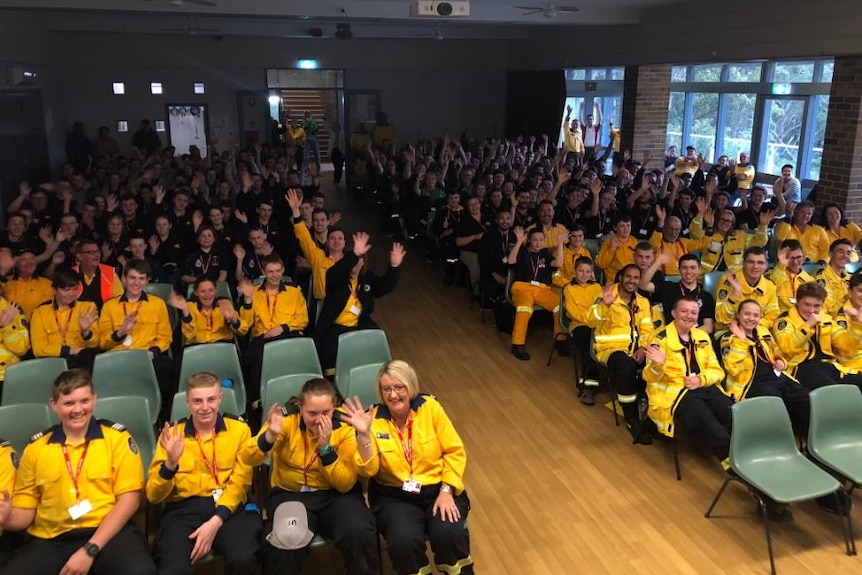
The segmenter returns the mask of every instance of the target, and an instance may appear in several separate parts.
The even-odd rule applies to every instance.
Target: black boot
[[[649,427],[637,418],[626,418],[626,426],[632,437],[632,444],[651,445],[653,441],[653,437]]]
[[[520,345],[512,344],[511,349],[512,354],[519,360],[527,361],[531,359],[529,354],[526,350],[526,346],[522,344]]]

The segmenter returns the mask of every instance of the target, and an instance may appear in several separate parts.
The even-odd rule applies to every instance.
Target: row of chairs
[[[775,562],[764,496],[784,505],[832,495],[836,504],[847,555],[857,555],[849,504],[851,492],[862,484],[862,392],[854,385],[834,385],[820,388],[811,392],[811,414],[807,446],[808,458],[799,450],[787,411],[781,399],[776,397],[760,397],[745,400],[732,406],[733,430],[731,437],[730,460],[734,473],[726,478],[705,514],[709,519],[717,503],[731,481],[737,481],[748,487],[758,501],[763,518],[772,575],[776,573]]]

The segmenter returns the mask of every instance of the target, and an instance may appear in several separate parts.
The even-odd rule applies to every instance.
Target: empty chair
[[[299,373],[312,373],[322,376],[322,370],[313,338],[292,338],[270,342],[264,345],[260,382],[250,382],[250,386],[256,384],[260,385],[261,398],[263,396],[263,388],[267,382],[280,376]]]
[[[138,396],[146,398],[150,422],[154,424],[157,420],[161,404],[161,393],[152,362],[146,350],[124,350],[123,351],[104,353],[97,356],[94,363],[93,377],[94,387],[100,398],[106,398],[120,396]]]
[[[345,397],[352,397],[357,396],[362,404],[366,409],[371,405],[379,402],[377,395],[377,376],[384,363],[380,362],[376,363],[355,366],[350,369],[348,382],[346,387],[341,389]]]
[[[53,425],[50,415],[51,410],[46,402],[40,403],[22,403],[0,407],[0,438],[10,442],[19,456],[33,435],[47,429]]]
[[[182,391],[175,394],[172,401],[170,416],[171,423],[190,417],[190,411],[186,399],[186,392]],[[223,397],[220,407],[220,412],[225,414],[236,415],[240,414],[237,401],[233,389],[222,387]]]
[[[166,303],[173,290],[173,284],[167,283],[148,283],[144,288],[145,292],[156,296],[166,301]],[[172,328],[172,329],[176,329],[179,324],[180,319],[178,311],[179,310],[169,305],[167,307]]]
[[[709,293],[714,296],[716,295],[716,291],[718,286],[721,282],[722,278],[726,272],[720,271],[707,272],[709,273],[704,274],[703,279],[703,285],[705,290]]]
[[[270,380],[266,383],[262,391],[262,404],[263,412],[267,413],[269,408],[274,404],[283,404],[292,397],[298,397],[303,386],[308,380],[321,377],[321,374],[311,373],[299,373],[280,376]]]
[[[68,369],[66,360],[62,358],[38,358],[24,361],[10,365],[6,369],[2,397],[2,405],[8,405],[26,403],[41,403],[46,404],[51,397],[51,389],[54,381],[58,375]]]
[[[798,450],[788,414],[780,397],[754,397],[732,406],[733,426],[729,456],[734,474],[727,477],[705,515],[708,518],[730,481],[738,481],[749,487],[758,502],[764,523],[771,568],[774,575],[775,567],[765,497],[780,503],[792,503],[814,499],[832,493],[838,505],[838,491],[842,488],[837,480],[809,460]],[[843,517],[841,523],[847,553],[851,555],[851,548]]]
[[[388,341],[384,331],[379,329],[369,329],[349,332],[341,334],[338,339],[338,350],[336,364],[335,382],[342,392],[349,387],[349,374],[352,367],[376,363],[388,362],[392,359]]]
[[[183,351],[179,380],[179,389],[184,390],[187,379],[193,373],[200,371],[209,371],[215,373],[221,381],[230,380],[233,385],[232,389],[240,411],[229,412],[236,415],[245,413],[246,397],[246,389],[237,349],[234,343],[224,342],[215,342],[186,347]]]
[[[137,443],[142,461],[145,478],[156,448],[156,439],[153,426],[149,420],[147,399],[139,396],[128,396],[124,397],[116,397],[100,398],[96,401],[95,416],[100,419],[106,419],[112,422],[124,425]]]

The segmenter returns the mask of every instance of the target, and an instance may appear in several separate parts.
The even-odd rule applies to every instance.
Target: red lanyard
[[[207,331],[212,331],[213,327],[213,310],[205,310],[201,309],[201,314],[206,320]]]
[[[57,308],[55,306],[54,311],[54,315],[58,330],[61,336],[63,341],[63,345],[66,345],[67,342],[66,337],[71,321],[73,311],[70,307],[69,311],[69,315],[65,324],[65,326],[61,326]]]
[[[413,459],[412,436],[412,416],[410,416],[407,421],[406,425],[407,433],[407,442],[405,443],[404,437],[402,432],[396,424],[396,429],[405,457],[410,469],[410,478],[414,476],[413,469]]]
[[[318,458],[320,452],[315,448],[309,461],[303,468],[303,475],[304,479],[303,482],[305,486],[308,486],[308,472]],[[305,443],[305,436],[303,439],[304,444],[304,448],[307,448],[307,443]]]
[[[755,344],[755,354],[758,360],[766,363],[773,366],[773,362],[769,358],[769,354],[768,352],[757,337],[755,332],[752,337]],[[763,352],[763,355],[760,353]]]
[[[694,343],[692,339],[687,342],[681,341],[684,347],[683,351],[684,359],[686,366],[687,375],[694,375],[692,367],[693,362],[694,350]]]
[[[137,314],[140,310],[141,307],[143,303],[142,299],[138,301],[138,302],[133,313]],[[123,308],[124,316],[128,316],[127,305],[125,301],[123,304]]]
[[[531,254],[528,253],[528,257],[530,261],[531,266],[533,270],[533,281],[538,281],[539,263],[541,256],[541,252],[539,252],[535,260],[535,264]]]
[[[790,281],[792,297],[796,298],[796,289],[795,284],[796,274],[794,274],[790,273]]]
[[[264,275],[263,273],[263,269],[261,263],[261,261],[256,252],[253,253],[254,260],[255,260],[257,264],[258,272],[260,275]]]
[[[200,260],[202,272],[201,276],[205,276],[207,274],[212,258],[212,253],[206,255],[208,256],[205,264],[203,258],[204,252],[201,252],[201,256]]]
[[[203,443],[197,429],[194,430],[195,438],[199,446],[200,452],[206,466],[211,471],[212,475],[216,482],[216,486],[220,486],[218,471],[216,456],[216,431],[213,427],[212,434],[212,462],[208,459],[204,451]]]
[[[694,290],[689,290],[689,294],[686,294],[685,289],[686,289],[680,281],[678,284],[680,288],[681,293],[684,297],[688,295],[688,296],[692,296],[699,299],[700,286],[697,286]]]
[[[266,295],[270,318],[270,324],[271,328],[274,325],[276,312],[278,293],[271,297],[268,292]]]
[[[502,241],[502,253],[505,257],[508,253],[508,243],[509,245],[508,239],[509,235],[508,230],[505,235],[501,235]]]
[[[73,473],[71,462],[66,445],[62,444],[62,450],[68,474],[72,480],[76,496],[76,502],[80,502],[80,496],[78,482],[82,469],[84,461],[88,452],[89,444],[89,439],[85,444],[85,445],[77,466],[77,470]]]

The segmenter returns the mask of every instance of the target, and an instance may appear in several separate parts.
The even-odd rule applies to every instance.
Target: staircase
[[[329,135],[324,118],[329,119],[324,109],[324,104],[321,90],[281,90],[282,112],[288,114],[298,122],[302,120],[305,111],[309,111],[318,123],[318,139],[322,162],[328,160]]]

